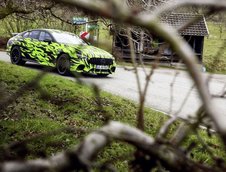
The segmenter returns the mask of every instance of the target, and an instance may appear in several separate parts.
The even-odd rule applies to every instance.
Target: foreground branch
[[[49,171],[65,171],[80,170],[89,171],[92,165],[91,161],[95,159],[98,153],[109,143],[114,140],[126,142],[138,148],[138,149],[155,158],[160,162],[168,169],[174,171],[190,171],[197,172],[195,171],[204,172],[215,170],[196,163],[188,159],[184,153],[178,149],[168,145],[159,143],[156,143],[154,139],[141,131],[135,128],[122,124],[118,122],[110,122],[109,124],[98,130],[88,135],[81,144],[76,147],[70,151],[60,153],[48,159],[44,159],[30,160],[23,162],[19,161],[15,162],[7,162],[0,164],[0,171],[5,172],[35,172],[33,171],[39,172],[48,170]]]

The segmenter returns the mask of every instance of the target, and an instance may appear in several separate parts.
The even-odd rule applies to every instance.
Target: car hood
[[[82,56],[83,57],[94,58],[92,57],[99,58],[109,58],[113,59],[115,57],[111,56],[113,55],[104,50],[96,47],[95,46],[87,45],[82,45],[80,46],[73,46],[71,47],[75,48],[76,52]]]

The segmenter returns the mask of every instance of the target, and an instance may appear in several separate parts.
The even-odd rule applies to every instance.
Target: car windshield
[[[82,45],[86,45],[88,44],[76,35],[71,33],[61,32],[62,33],[53,32],[52,34],[55,39],[58,43],[69,44]]]

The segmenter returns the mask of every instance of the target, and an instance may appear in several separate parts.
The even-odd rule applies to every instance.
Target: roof
[[[179,31],[180,34],[182,35],[201,36],[205,36],[209,35],[209,33],[206,22],[204,16],[199,14],[185,13],[171,13],[171,14],[163,16],[161,20],[166,23],[177,29],[183,28],[185,26],[191,22],[191,24],[187,27]],[[192,22],[193,21],[195,22]]]

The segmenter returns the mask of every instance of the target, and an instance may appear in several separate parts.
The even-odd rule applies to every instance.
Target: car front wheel
[[[69,56],[67,54],[63,54],[59,56],[56,63],[57,72],[61,75],[69,75],[70,71],[70,65]]]
[[[24,65],[25,63],[25,62],[22,58],[20,47],[16,46],[12,48],[10,55],[10,59],[12,64],[20,65]]]

